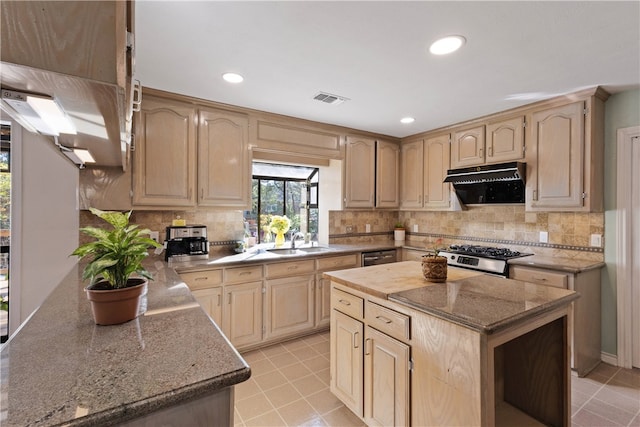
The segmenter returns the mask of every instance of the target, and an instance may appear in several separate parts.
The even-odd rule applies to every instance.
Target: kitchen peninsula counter
[[[74,267],[47,299],[2,348],[1,362],[0,425],[5,426],[61,426],[136,425],[136,421],[161,414],[163,421],[170,422],[178,417],[188,424],[184,409],[188,408],[188,414],[212,422],[211,416],[233,413],[233,385],[247,380],[251,373],[249,367],[216,326],[204,313],[178,275],[162,261],[149,259],[144,264],[156,279],[149,283],[141,314],[137,319],[120,325],[98,326],[94,324],[81,279],[81,266]]]
[[[345,314],[362,323],[365,337],[363,343],[354,344],[356,348],[375,349],[373,330],[404,331],[401,339],[409,346],[412,362],[410,400],[411,424],[417,426],[471,425],[480,426],[511,425],[570,425],[570,382],[568,318],[570,304],[580,296],[576,292],[449,267],[448,280],[443,283],[429,283],[422,277],[421,262],[408,261],[398,263],[324,273],[332,282],[332,314],[337,322],[344,322]],[[346,359],[339,359],[346,350],[337,347],[351,339],[341,340],[343,333],[332,338],[332,370]],[[395,328],[396,319],[403,319],[407,329]],[[367,384],[369,372],[365,370],[364,390],[372,386]],[[377,406],[391,406],[391,402],[378,402]],[[367,408],[361,416],[366,421]],[[384,317],[376,313],[386,310]],[[367,349],[363,358],[370,357]]]

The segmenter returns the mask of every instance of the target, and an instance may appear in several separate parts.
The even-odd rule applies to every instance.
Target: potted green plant
[[[394,227],[394,240],[397,241],[404,241],[405,239],[405,234],[406,232],[404,224],[401,222],[397,222]]]
[[[439,255],[440,250],[445,249],[442,247],[443,239],[439,238],[434,244],[433,253],[422,256],[422,267],[423,275],[427,281],[439,283],[438,282],[445,282],[447,278],[447,258]]]
[[[105,325],[124,323],[137,317],[142,296],[146,294],[148,279],[153,280],[151,274],[142,266],[142,262],[148,255],[148,248],[162,246],[148,237],[150,230],[140,229],[138,225],[128,224],[132,212],[103,211],[90,207],[92,213],[111,225],[111,230],[94,227],[82,227],[80,231],[94,238],[94,241],[80,245],[71,255],[78,256],[81,260],[88,256],[90,259],[83,269],[82,280],[90,279],[89,285],[85,288],[89,299],[96,324]],[[135,273],[138,277],[132,277]]]

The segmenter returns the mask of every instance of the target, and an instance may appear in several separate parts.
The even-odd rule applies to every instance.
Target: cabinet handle
[[[533,199],[535,201],[539,200],[538,199],[538,197],[537,190],[533,190],[532,200]]]
[[[340,299],[339,302],[345,305],[349,306],[352,304],[348,301],[343,299]]]
[[[140,112],[141,110],[142,94],[140,81],[136,79],[135,78],[132,82],[133,95],[132,98],[132,111],[135,112]]]
[[[359,348],[359,342],[358,335],[359,337],[359,332],[355,332],[353,336],[354,337],[354,341],[353,344],[354,348]]]
[[[391,322],[393,321],[389,319],[384,316],[378,315],[380,316],[376,316],[376,320],[377,319],[387,324],[393,323]]]
[[[240,274],[238,275],[243,276],[249,275],[253,274],[249,271],[243,271],[245,272],[240,272]]]
[[[483,153],[485,151],[481,148],[480,147],[478,154],[478,155],[481,159],[483,157]]]
[[[232,300],[231,295],[231,293],[229,293],[228,296],[228,304],[230,305]]]
[[[491,157],[493,156],[493,147],[491,146],[489,146],[487,152],[488,150],[488,156]]]
[[[543,277],[531,277],[535,280],[538,281],[547,281],[547,279]]]
[[[221,304],[222,294],[218,294],[218,301],[217,306],[219,306],[220,308]]]
[[[204,198],[204,188],[201,189],[201,194],[200,199],[203,200]]]
[[[296,265],[292,266],[290,266],[286,269],[289,271],[298,269],[298,266]]]
[[[208,280],[208,277],[206,276],[202,277],[197,277],[193,280],[197,281]]]
[[[372,339],[368,338],[365,341],[365,355],[370,355],[371,351],[370,352],[371,340]]]

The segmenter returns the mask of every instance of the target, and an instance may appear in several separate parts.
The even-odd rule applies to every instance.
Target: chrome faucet
[[[291,238],[291,248],[294,249],[295,249],[295,242],[297,237],[302,237],[300,238],[304,239],[304,235],[301,231],[294,233]]]

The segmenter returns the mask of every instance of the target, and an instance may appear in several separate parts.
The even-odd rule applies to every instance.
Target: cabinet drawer
[[[359,263],[357,254],[352,254],[350,255],[327,257],[317,259],[317,269],[326,271],[353,267],[357,267]]]
[[[229,268],[225,269],[225,282],[229,283],[236,282],[246,282],[258,280],[263,277],[263,270],[261,265],[257,265],[255,266],[245,267]]]
[[[515,266],[511,267],[510,274],[511,279],[524,281],[539,284],[568,289],[568,277],[566,274],[553,272],[543,270],[524,268]]]
[[[372,302],[367,301],[365,311],[365,320],[370,326],[395,338],[402,340],[410,340],[410,317],[404,314],[395,311]]]
[[[315,271],[315,265],[314,260],[305,260],[268,264],[266,266],[266,273],[267,277],[280,277],[311,273]]]
[[[191,272],[181,273],[180,276],[191,290],[198,289],[204,289],[213,287],[222,284],[223,278],[222,270],[218,269],[219,270],[212,270],[195,272]]]
[[[364,300],[361,298],[334,288],[331,292],[331,306],[335,309],[346,314],[358,319],[363,319],[364,304]]]

